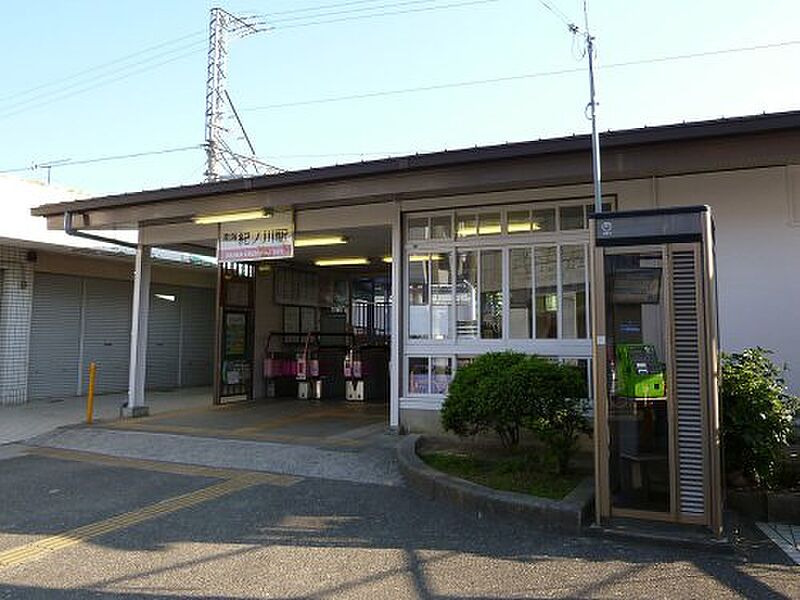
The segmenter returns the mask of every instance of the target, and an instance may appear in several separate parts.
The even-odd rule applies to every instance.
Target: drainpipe
[[[64,232],[69,235],[106,243],[114,245],[137,249],[138,245],[134,243],[84,232],[77,230],[72,227],[72,213],[67,210],[64,214]]]

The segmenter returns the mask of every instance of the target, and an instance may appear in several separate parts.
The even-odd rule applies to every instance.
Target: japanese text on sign
[[[255,261],[269,259],[292,258],[294,251],[294,235],[293,216],[290,211],[275,212],[272,218],[239,222],[225,223],[221,225],[218,243],[218,260],[222,262],[245,261]]]

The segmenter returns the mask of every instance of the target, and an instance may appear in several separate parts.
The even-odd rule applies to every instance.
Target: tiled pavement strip
[[[88,541],[99,536],[130,527],[137,524],[188,508],[258,485],[272,485],[287,487],[299,482],[302,478],[283,475],[225,469],[215,469],[190,465],[181,465],[136,459],[128,459],[87,453],[44,448],[31,448],[28,453],[55,459],[90,462],[103,465],[223,479],[217,483],[194,491],[156,502],[147,506],[79,527],[20,546],[0,553],[0,569],[39,559],[47,554]]]
[[[769,523],[757,522],[758,528],[790,558],[796,565],[800,565],[800,525],[779,523]]]

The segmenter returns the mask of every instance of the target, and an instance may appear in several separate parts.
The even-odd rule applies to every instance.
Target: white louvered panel
[[[678,469],[680,495],[679,500],[679,509],[682,514],[693,515],[702,515],[705,511],[704,483],[705,473],[703,457],[701,371],[695,264],[694,251],[682,251],[673,253],[672,283],[675,361],[675,394],[677,405]]]

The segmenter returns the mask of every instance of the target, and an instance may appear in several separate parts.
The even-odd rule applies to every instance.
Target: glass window
[[[462,355],[456,356],[456,360],[457,370],[470,364],[474,361],[476,357],[467,355],[468,356]]]
[[[562,307],[562,339],[587,338],[586,313],[586,270],[585,251],[583,245],[561,246]]]
[[[448,240],[452,238],[452,221],[451,216],[447,215],[445,216],[437,216],[431,218],[431,223],[430,234],[431,239],[442,240]]]
[[[502,252],[498,250],[486,250],[480,252],[480,299],[481,321],[481,337],[485,339],[495,339],[502,338],[503,333],[502,328],[503,297],[502,290]]]
[[[429,310],[428,306],[430,287],[430,272],[428,266],[427,255],[410,255],[408,262],[408,294],[409,316],[409,337],[413,339],[424,339],[428,337],[430,328],[429,323]]]
[[[584,206],[563,206],[559,208],[560,230],[576,230],[583,229],[585,226]]]
[[[428,357],[409,357],[408,362],[408,390],[409,394],[430,394],[429,371]]]
[[[474,214],[457,214],[457,238],[463,238],[476,236],[478,232],[477,225],[477,216]]]
[[[532,267],[531,250],[527,248],[512,248],[510,252],[510,298],[509,321],[509,334],[511,338],[520,339],[528,339],[532,337]]]
[[[481,213],[479,216],[478,235],[496,235],[501,233],[501,217],[499,212],[495,213]]]
[[[671,506],[670,472],[676,468],[672,461],[670,421],[673,408],[667,399],[670,388],[669,373],[664,364],[666,333],[664,327],[664,280],[663,259],[660,251],[644,252],[631,251],[623,254],[608,254],[603,258],[606,275],[605,311],[607,334],[606,352],[608,431],[608,468],[612,509],[620,508],[668,513]]]
[[[538,209],[532,211],[531,228],[533,231],[546,232],[552,232],[556,230],[556,213],[554,208],[548,209]]]
[[[557,337],[557,313],[558,309],[557,294],[557,276],[556,272],[557,260],[555,247],[536,247],[534,251],[534,261],[536,292],[536,338],[552,339]]]
[[[476,339],[478,335],[478,278],[477,251],[457,252],[456,283],[456,330],[458,338],[467,339]]]
[[[424,240],[428,238],[428,218],[426,217],[408,218],[408,240]]]
[[[450,317],[452,310],[452,304],[453,296],[451,270],[450,253],[442,253],[430,256],[431,284],[431,322],[432,328],[431,335],[432,339],[439,340],[450,338]]]
[[[531,224],[530,211],[524,210],[526,211],[509,211],[507,215],[508,225],[508,233],[512,234],[517,233],[529,233],[531,230]]]
[[[451,358],[447,357],[433,357],[431,360],[431,393],[446,395],[448,391],[449,385],[452,379],[452,371]]]

